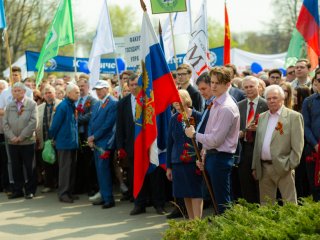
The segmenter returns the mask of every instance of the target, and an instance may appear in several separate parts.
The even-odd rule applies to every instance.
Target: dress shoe
[[[53,189],[48,187],[46,187],[42,189],[41,192],[42,193],[48,193],[53,191]]]
[[[70,198],[73,200],[79,200],[80,199],[79,196],[75,195],[70,195]]]
[[[104,203],[102,206],[102,210],[103,209],[111,208],[115,206],[115,202],[113,201],[112,201],[108,203]]]
[[[69,203],[73,203],[74,202],[73,199],[72,199],[68,196],[66,195],[62,195],[64,196],[59,197],[60,202]]]
[[[183,217],[183,216],[179,209],[175,207],[173,211],[168,215],[167,216],[166,218],[168,219],[172,219],[179,218]]]
[[[129,201],[131,198],[129,194],[129,192],[125,193],[124,193],[122,197],[121,196],[120,201]]]
[[[100,200],[92,202],[92,205],[104,205],[104,201],[103,200]]]
[[[144,213],[146,213],[146,211],[145,207],[135,206],[134,208],[130,213],[130,215],[136,215]]]
[[[94,196],[90,197],[89,198],[90,203],[91,202],[100,201],[102,200],[102,197],[100,193],[101,192],[97,192]]]
[[[23,197],[25,195],[21,192],[13,192],[13,193],[8,195],[8,199],[14,199]]]
[[[162,207],[155,207],[156,213],[160,215],[163,215],[167,213],[165,209]]]
[[[30,193],[25,195],[25,199],[33,199],[34,195],[35,194]]]

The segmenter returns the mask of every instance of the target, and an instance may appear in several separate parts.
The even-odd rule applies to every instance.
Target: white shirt
[[[13,100],[12,93],[12,87],[8,87],[5,91],[4,89],[0,96],[0,109],[5,109],[6,106]],[[33,92],[30,88],[26,87],[26,93],[25,95],[30,98],[33,99]]]
[[[267,127],[263,143],[262,148],[261,155],[261,159],[264,160],[272,160],[270,148],[271,141],[273,133],[274,132],[278,122],[280,114],[281,114],[283,107],[281,107],[276,113],[272,114],[268,111],[269,116],[268,121]]]
[[[131,105],[132,109],[133,119],[135,122],[135,118],[136,104],[136,98],[132,93],[131,96]]]

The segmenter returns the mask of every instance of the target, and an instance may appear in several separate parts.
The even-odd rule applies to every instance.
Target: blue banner
[[[3,0],[0,0],[0,29],[2,29],[6,28],[6,19],[5,15],[4,2]]]
[[[62,56],[56,56],[48,61],[45,65],[45,72],[74,72],[74,68],[76,65],[77,72],[89,73],[88,64],[89,58],[78,58]],[[111,58],[101,59],[100,72],[106,74],[116,74],[116,68],[115,59]],[[37,72],[36,65],[37,61],[39,57],[39,52],[25,51],[27,66],[27,71]],[[117,58],[118,71],[120,73],[125,70],[125,61],[121,58]]]

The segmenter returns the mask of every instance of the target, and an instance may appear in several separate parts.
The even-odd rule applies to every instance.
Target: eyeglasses
[[[291,72],[287,72],[287,75],[292,75],[296,72],[294,71],[289,71]]]
[[[177,73],[178,78],[179,77],[188,75],[188,73]]]
[[[272,76],[269,78],[274,79],[281,79],[281,77],[276,76]]]
[[[320,83],[320,78],[315,79]]]

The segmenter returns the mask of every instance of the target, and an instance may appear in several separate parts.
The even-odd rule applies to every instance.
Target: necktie
[[[78,106],[82,106],[83,99],[82,96],[79,100],[77,107]]]
[[[254,118],[254,109],[253,107],[254,103],[252,102],[248,103],[250,104],[249,113],[247,119],[247,126],[246,124],[247,128],[252,122]],[[247,142],[253,142],[253,132],[251,131],[247,131],[246,134],[246,138]]]

